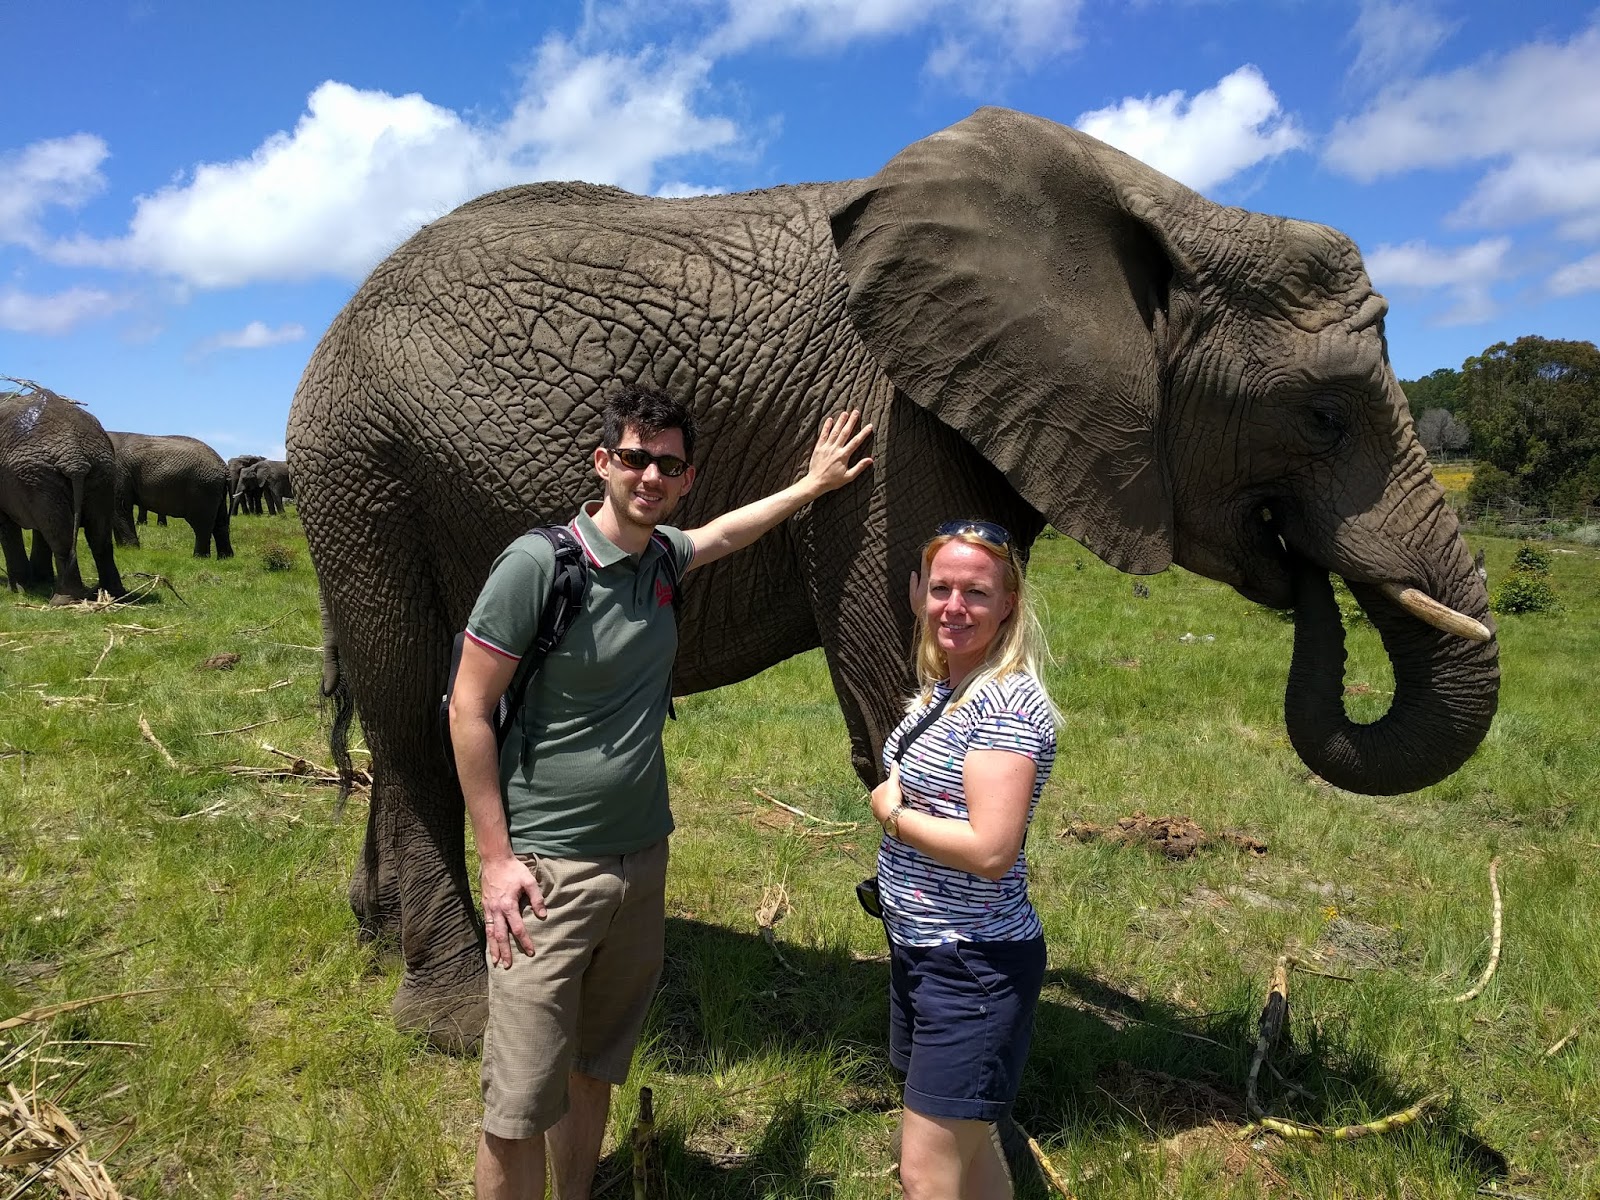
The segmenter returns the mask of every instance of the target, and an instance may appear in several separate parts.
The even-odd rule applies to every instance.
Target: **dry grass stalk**
[[[832,836],[836,833],[847,833],[858,828],[858,822],[843,822],[820,818],[812,815],[797,807],[781,801],[759,788],[752,788],[753,793],[786,812],[799,818],[817,825],[831,828],[834,832],[818,835],[823,836]]]
[[[154,734],[145,716],[141,714],[139,718],[139,725],[141,736],[158,750],[168,766],[175,770],[182,770],[181,766],[173,757],[167,749]]]
[[[780,964],[792,973],[804,976],[804,972],[789,962],[777,945],[774,925],[792,912],[792,906],[782,884],[766,886],[756,913],[756,920],[763,939],[769,946]]]
[[[1349,1140],[1372,1135],[1387,1133],[1414,1122],[1424,1111],[1438,1103],[1445,1097],[1440,1093],[1433,1093],[1424,1097],[1406,1109],[1365,1123],[1338,1127],[1328,1127],[1306,1124],[1284,1119],[1260,1116],[1255,1126],[1246,1126],[1241,1135],[1248,1136],[1260,1128],[1287,1138],[1306,1140]]]
[[[113,633],[107,636],[109,641],[86,678],[92,680],[97,674],[99,669],[109,654],[115,643],[115,634]]]
[[[201,732],[198,736],[214,737],[245,732],[268,725],[281,722],[290,719],[286,717],[277,717],[257,722],[236,728],[223,730]]]
[[[1490,956],[1484,972],[1476,984],[1465,992],[1451,998],[1450,1003],[1463,1003],[1475,998],[1483,992],[1496,971],[1502,948],[1503,918],[1503,904],[1497,876],[1499,860],[1497,855],[1489,864],[1489,876],[1492,899],[1492,926]]]
[[[1578,1035],[1580,1031],[1579,1026],[1574,1026],[1560,1039],[1544,1052],[1543,1057],[1547,1059],[1553,1057],[1573,1041]]]
[[[14,1168],[24,1175],[5,1200],[14,1200],[42,1183],[67,1200],[121,1200],[121,1194],[104,1169],[103,1162],[89,1158],[83,1135],[71,1119],[53,1102],[35,1094],[25,1098],[14,1085],[8,1085],[8,1097],[0,1100],[0,1182],[9,1182],[9,1172]],[[111,1152],[115,1153],[132,1133],[131,1123],[123,1138]]]
[[[1356,982],[1352,977],[1320,970],[1307,965],[1305,960],[1297,956],[1288,956],[1288,966],[1292,969],[1302,973],[1343,982],[1351,983]]]
[[[1247,1078],[1246,1107],[1252,1116],[1262,1116],[1264,1111],[1258,1101],[1257,1090],[1260,1072],[1269,1051],[1277,1042],[1281,1036],[1288,1015],[1287,986],[1287,974],[1288,956],[1280,955],[1275,962],[1264,1007],[1258,1023],[1258,1039]]]
[[[1018,1131],[1022,1133],[1032,1156],[1051,1186],[1066,1200],[1074,1200],[1072,1192],[1038,1142],[1018,1124]]]
[[[239,695],[256,694],[267,692],[289,686],[293,681],[289,679],[283,679],[261,688],[246,689],[238,693]]]
[[[12,1017],[0,1021],[0,1032],[54,1018],[55,1016],[93,1006],[113,1000],[183,990],[175,987],[138,989],[89,997],[25,1011]]]

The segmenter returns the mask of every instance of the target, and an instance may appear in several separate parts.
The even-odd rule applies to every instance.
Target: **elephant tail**
[[[338,638],[325,598],[319,590],[319,609],[323,633],[323,668],[319,692],[325,704],[332,701],[333,719],[330,727],[329,744],[332,760],[339,773],[340,784],[333,817],[338,820],[354,786],[355,772],[348,744],[349,731],[354,715],[354,703],[348,680],[342,668]]]

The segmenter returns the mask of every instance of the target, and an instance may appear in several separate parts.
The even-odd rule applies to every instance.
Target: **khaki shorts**
[[[483,1043],[482,1088],[485,1106],[484,1130],[498,1137],[516,1140],[539,1135],[557,1122],[568,1109],[568,1073],[573,1071],[614,1084],[623,1084],[661,971],[664,946],[665,890],[668,844],[666,839],[635,853],[579,860],[521,856],[540,884],[548,916],[541,922],[525,907],[522,914],[536,951],[530,958],[513,943],[510,969],[489,965],[488,1018]]]

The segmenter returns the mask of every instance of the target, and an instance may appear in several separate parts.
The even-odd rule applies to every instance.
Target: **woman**
[[[912,576],[912,597],[921,619],[915,665],[920,689],[883,751],[890,778],[872,792],[872,811],[885,830],[878,861],[879,902],[891,944],[891,1061],[905,1076],[900,1175],[907,1200],[989,1200],[1013,1195],[994,1126],[1016,1097],[1045,966],[1042,926],[1028,898],[1024,835],[1054,760],[1056,711],[1040,678],[1044,636],[1031,612],[1014,546],[1005,528],[983,520],[943,524],[922,551],[920,571]]]

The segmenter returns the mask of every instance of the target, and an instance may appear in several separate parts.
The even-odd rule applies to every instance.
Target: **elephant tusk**
[[[1380,590],[1386,597],[1417,618],[1438,629],[1478,642],[1488,642],[1492,636],[1490,630],[1480,622],[1448,607],[1417,589],[1393,583],[1380,584]]]

